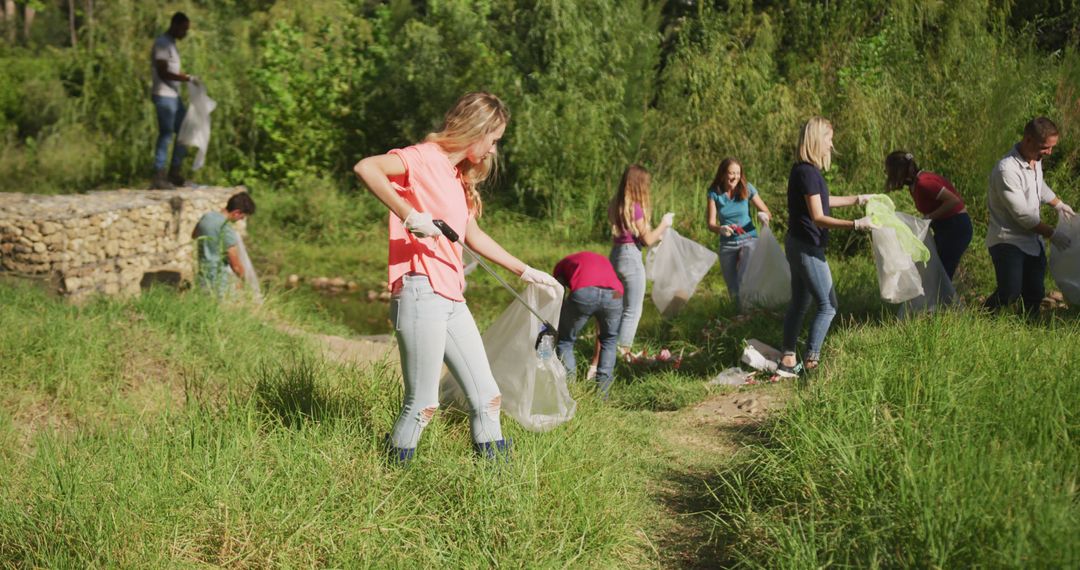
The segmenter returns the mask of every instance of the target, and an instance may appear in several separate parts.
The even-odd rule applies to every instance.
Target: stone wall
[[[0,192],[0,272],[46,279],[58,293],[79,300],[93,293],[137,295],[147,283],[159,280],[174,282],[192,280],[195,265],[191,234],[199,218],[207,212],[221,210],[232,195],[245,188],[206,187],[171,190],[116,190],[52,196]],[[240,222],[236,227],[243,235],[244,223]]]

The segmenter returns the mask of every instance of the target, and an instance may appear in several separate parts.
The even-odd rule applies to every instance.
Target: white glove
[[[877,194],[859,194],[856,200],[856,204],[860,206],[864,206],[874,197],[879,195]]]
[[[771,222],[771,217],[768,212],[760,211],[756,214],[758,219],[763,225],[767,225]]]
[[[1051,243],[1060,250],[1067,250],[1071,245],[1071,239],[1059,229],[1056,229],[1049,238]]]
[[[526,265],[525,270],[521,273],[520,277],[525,283],[551,287],[557,290],[562,286],[552,275]]]
[[[859,230],[865,231],[869,231],[877,229],[881,227],[873,222],[870,216],[865,216],[865,217],[854,220],[854,229]]]
[[[1067,204],[1059,199],[1058,203],[1054,206],[1058,213],[1059,217],[1063,217],[1067,219],[1071,218],[1076,215],[1075,211]]]
[[[201,79],[197,76],[189,74],[188,77],[188,82],[197,84],[201,82]]]
[[[724,225],[719,228],[719,234],[723,237],[730,237],[734,234],[734,230],[728,225]]]
[[[661,222],[661,226],[666,227],[670,227],[673,223],[674,213],[672,212],[666,212],[662,217]]]
[[[413,209],[404,221],[405,228],[416,237],[424,238],[429,237],[437,237],[443,235],[440,229],[433,224],[433,218],[430,213],[422,212]]]

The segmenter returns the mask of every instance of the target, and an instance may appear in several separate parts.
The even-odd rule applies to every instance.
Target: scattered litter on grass
[[[756,339],[750,339],[745,342],[744,350],[741,357],[741,361],[756,370],[772,373],[776,371],[778,361],[782,356],[781,352],[775,348]]]
[[[671,352],[671,350],[665,348],[653,355],[649,354],[648,349],[644,349],[637,353],[626,353],[623,357],[626,362],[632,366],[640,368],[657,368],[668,367],[677,371],[682,365],[684,358],[691,358],[699,354],[701,350],[697,350],[685,355],[685,349],[679,351],[677,355]]]
[[[1041,300],[1041,308],[1044,310],[1067,310],[1069,306],[1061,291],[1053,291]]]
[[[722,371],[709,381],[707,385],[720,385],[735,386],[747,384],[753,375],[753,373],[749,373],[737,367],[732,367]]]

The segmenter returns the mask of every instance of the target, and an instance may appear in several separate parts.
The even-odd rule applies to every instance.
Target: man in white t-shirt
[[[159,131],[155,149],[153,189],[173,189],[177,186],[184,186],[185,182],[180,173],[181,165],[187,149],[178,142],[174,145],[172,159],[168,172],[165,170],[170,145],[179,132],[186,110],[180,97],[180,83],[192,81],[194,77],[181,71],[180,55],[175,42],[186,37],[191,22],[183,12],[177,12],[172,17],[168,31],[156,38],[153,45],[151,56],[152,77],[153,81],[152,96],[157,116]]]

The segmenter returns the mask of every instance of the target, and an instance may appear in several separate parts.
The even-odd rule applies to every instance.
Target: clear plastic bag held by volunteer
[[[565,368],[552,349],[542,357],[537,351],[536,342],[543,323],[518,301],[513,301],[482,335],[483,342],[493,375],[502,395],[501,409],[529,431],[538,432],[547,431],[571,419],[576,411],[576,403],[568,391]],[[530,283],[521,297],[549,322],[558,327],[563,291]],[[467,411],[468,403],[456,379],[448,372],[441,380],[440,401]]]
[[[745,262],[740,276],[739,287],[740,302],[743,309],[755,306],[772,307],[787,304],[791,300],[790,269],[783,249],[767,224],[759,232],[759,237],[743,251]]]
[[[263,302],[263,298],[258,278],[250,258],[247,253],[242,236],[237,232],[237,246],[240,263],[244,271],[244,275],[245,291],[252,301],[259,305]]]
[[[879,227],[871,232],[872,246],[879,282],[880,297],[889,303],[901,303],[923,295],[923,287],[916,261],[926,263],[930,256],[929,250],[904,222],[897,216],[892,200],[886,196],[879,196],[872,197],[866,208],[866,212]]]
[[[1056,230],[1062,232],[1072,240],[1071,246],[1065,251],[1051,244],[1049,262],[1050,272],[1057,286],[1069,304],[1080,304],[1080,217],[1075,216],[1068,219],[1060,218]]]
[[[211,133],[211,124],[210,115],[216,107],[216,102],[208,96],[205,84],[198,81],[188,82],[189,103],[184,120],[181,125],[178,137],[179,144],[189,148],[193,147],[198,149],[192,165],[192,170],[200,170],[204,164]]]
[[[928,249],[930,256],[928,261],[924,264],[916,264],[923,290],[923,294],[901,304],[897,313],[902,317],[924,311],[931,312],[938,308],[951,305],[959,300],[956,294],[952,281],[948,277],[937,253],[935,244],[930,229],[930,220],[923,219],[904,213],[896,213],[897,218],[907,225],[916,237],[921,240]]]
[[[682,236],[672,228],[668,228],[663,235],[661,242],[650,249],[646,257],[646,277],[653,282],[651,299],[665,319],[676,315],[688,301],[703,277],[718,260],[718,255],[710,249]]]

